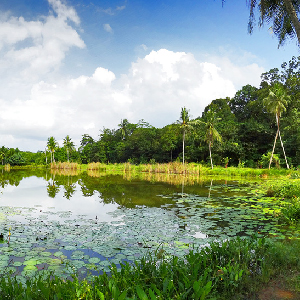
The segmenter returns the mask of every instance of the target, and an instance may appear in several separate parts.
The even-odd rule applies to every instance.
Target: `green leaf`
[[[157,300],[157,299],[154,293],[151,289],[149,289],[149,293],[151,300]]]
[[[104,300],[104,296],[102,292],[100,292],[97,288],[96,290],[98,297],[99,295],[100,300]]]
[[[118,300],[124,300],[125,299],[127,295],[127,291],[123,291],[119,297]]]
[[[140,299],[141,300],[149,300],[145,292],[138,286],[137,285],[136,290],[138,295]]]

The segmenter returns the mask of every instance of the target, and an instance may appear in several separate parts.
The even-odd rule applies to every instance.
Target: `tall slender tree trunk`
[[[183,166],[184,164],[184,155],[185,141],[185,129],[183,132]]]
[[[273,156],[275,148],[277,137],[278,137],[279,129],[277,129],[277,130],[274,143],[271,156],[269,164],[269,170],[271,165],[273,158]]]
[[[280,131],[278,128],[279,134],[279,136],[280,140],[284,155],[287,168],[288,169],[289,169],[289,165],[288,164],[286,155],[285,151],[281,137]]]
[[[69,163],[69,150],[67,148],[67,160]]]
[[[287,168],[288,169],[289,169],[289,165],[288,164],[286,155],[285,151],[281,137],[280,131],[280,127],[279,123],[280,124],[279,120],[280,120],[277,114],[276,115],[276,119],[278,130],[278,132],[282,148],[284,155]]]
[[[213,165],[211,151],[211,141],[209,141],[209,149],[210,155],[211,167],[213,170]]]
[[[286,10],[288,14],[291,19],[293,26],[297,35],[299,45],[300,43],[300,23],[296,12],[292,2],[291,0],[283,0],[284,4],[286,8]]]

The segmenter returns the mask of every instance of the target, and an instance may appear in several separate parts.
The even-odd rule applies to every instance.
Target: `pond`
[[[44,170],[35,171],[13,170],[6,172],[2,170],[0,174],[0,274],[10,272],[22,281],[27,276],[34,276],[39,272],[52,271],[58,276],[68,278],[75,272],[84,277],[110,271],[110,265],[126,261],[131,262],[158,250],[166,255],[183,255],[193,248],[201,247],[214,240],[222,240],[237,236],[264,235],[282,238],[298,234],[279,225],[275,217],[280,204],[270,197],[266,197],[256,189],[256,182],[193,178],[187,178],[182,176],[160,175],[155,176],[144,174],[137,176],[127,174],[75,173],[71,174],[54,173]]]

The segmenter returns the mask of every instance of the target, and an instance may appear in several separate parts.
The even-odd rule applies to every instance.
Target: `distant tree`
[[[178,143],[179,131],[179,125],[177,124],[172,124],[164,127],[161,131],[161,135],[160,139],[161,147],[164,151],[170,151],[170,159],[172,162],[173,158],[173,150],[175,150]]]
[[[74,150],[75,147],[73,142],[69,136],[68,134],[63,141],[64,148],[66,149],[67,153],[67,160],[69,163],[69,152],[73,150]]]
[[[185,139],[187,131],[191,128],[192,128],[192,122],[190,121],[189,110],[187,110],[184,106],[181,110],[180,117],[179,121],[180,127],[182,130],[183,134],[182,139],[183,157],[183,163],[184,165],[185,153]]]
[[[208,144],[209,148],[210,159],[211,165],[212,170],[213,168],[213,164],[212,159],[211,148],[213,144],[214,140],[221,141],[222,139],[219,133],[215,127],[220,118],[217,118],[215,111],[209,110],[204,116],[203,120],[199,121],[204,124],[205,130],[205,139]]]
[[[24,159],[24,158],[20,152],[15,152],[13,155],[8,158],[7,162],[11,165],[13,166],[17,165],[21,166],[19,165],[25,165],[26,163]]]
[[[120,124],[118,124],[120,132],[121,130],[122,139],[124,140],[128,134],[128,125],[130,124],[127,119],[121,119],[121,120]]]
[[[89,135],[87,134],[83,134],[82,137],[80,144],[79,150],[81,162],[86,164],[87,163],[91,162],[91,150],[92,146],[95,142],[93,138]]]
[[[286,156],[284,147],[281,139],[280,130],[280,119],[282,111],[286,111],[287,104],[289,99],[290,99],[290,96],[288,96],[286,91],[284,87],[281,83],[275,83],[271,89],[270,88],[268,97],[264,98],[264,103],[265,105],[267,110],[271,113],[275,114],[277,127],[277,130],[275,138],[272,152],[269,165],[269,170],[271,165],[275,148],[276,142],[278,135],[279,135],[287,167],[289,170],[289,167]]]
[[[54,153],[58,146],[58,144],[53,136],[51,136],[50,138],[49,136],[47,143],[47,147],[51,154],[51,163],[54,162],[55,162]]]
[[[0,149],[0,154],[1,164],[3,165],[4,164],[4,160],[6,155],[7,150],[3,145]]]

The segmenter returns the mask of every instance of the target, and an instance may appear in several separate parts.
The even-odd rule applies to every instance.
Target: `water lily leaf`
[[[27,266],[31,266],[43,263],[41,261],[33,258],[34,259],[27,260],[22,263]]]
[[[98,257],[93,257],[88,260],[90,262],[88,263],[94,264],[98,263],[100,260]]]

